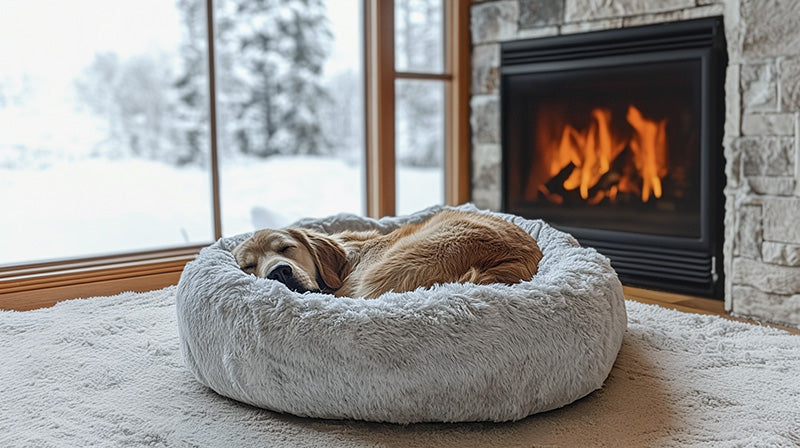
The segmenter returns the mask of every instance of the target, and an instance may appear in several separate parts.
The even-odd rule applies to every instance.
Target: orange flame
[[[643,180],[642,193],[642,200],[647,203],[651,190],[656,198],[660,198],[662,194],[661,180],[668,172],[667,161],[666,120],[655,122],[644,118],[639,110],[630,105],[627,115],[627,120],[636,131],[630,142],[630,147],[634,154],[634,163]]]
[[[608,109],[596,108],[591,111],[591,124],[582,131],[568,124],[564,125],[559,138],[550,138],[550,143],[545,151],[549,152],[549,165],[547,169],[550,179],[562,172],[571,164],[575,166],[562,185],[565,190],[571,191],[577,189],[581,197],[590,204],[596,204],[608,197],[613,202],[619,193],[629,193],[640,194],[643,202],[647,202],[651,196],[660,198],[662,194],[662,180],[668,172],[668,166],[666,129],[667,119],[656,121],[645,118],[637,108],[631,105],[628,109],[626,119],[634,132],[629,136],[615,135],[611,127],[612,113]],[[626,148],[630,149],[634,167],[625,167],[618,173],[611,173],[612,164]],[[536,194],[543,193],[552,202],[561,203],[563,198],[548,191],[544,185],[540,185]],[[605,176],[610,185],[602,185],[590,198],[590,192]]]

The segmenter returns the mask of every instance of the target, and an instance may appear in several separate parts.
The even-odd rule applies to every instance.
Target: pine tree
[[[180,108],[175,97],[172,82],[175,76],[170,65],[171,59],[168,55],[158,52],[149,52],[122,59],[115,53],[98,53],[75,81],[76,92],[82,103],[108,123],[109,138],[95,149],[111,156],[133,156],[175,164],[186,163],[185,148],[177,138],[178,134],[174,117]]]
[[[397,158],[399,163],[412,166],[443,166],[443,136],[444,124],[442,120],[444,113],[442,109],[444,95],[442,81],[400,81],[396,91],[398,108],[397,115],[398,137]],[[436,72],[442,68],[443,60],[442,14],[441,5],[436,2],[413,0],[396,0],[396,43],[397,59],[405,70],[416,72]]]
[[[263,156],[279,154],[325,154],[327,145],[320,126],[319,104],[329,98],[322,84],[322,67],[328,52],[327,44],[331,38],[323,0],[224,0],[215,8],[216,32],[218,107],[220,111],[220,131],[222,145],[242,153]]]
[[[184,23],[182,44],[180,48],[181,71],[173,86],[178,106],[174,117],[178,144],[183,149],[177,160],[178,164],[199,163],[204,164],[208,162],[209,144],[208,122],[209,122],[207,63],[207,33],[205,3],[197,0],[178,0],[177,5]]]

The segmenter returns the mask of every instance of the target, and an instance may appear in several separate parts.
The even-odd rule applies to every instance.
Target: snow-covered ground
[[[20,107],[0,107],[0,265],[160,248],[186,244],[210,242],[213,238],[210,170],[197,167],[176,167],[161,162],[119,154],[108,150],[114,143],[106,140],[107,122],[76,108],[71,98],[42,97],[44,93],[37,91],[38,96],[30,97]],[[220,169],[223,234],[229,236],[258,228],[283,226],[303,217],[318,217],[343,212],[364,214],[363,162],[352,156],[340,158],[298,157],[274,157],[267,159],[222,156]],[[440,169],[397,167],[397,213],[406,214],[443,201],[443,179]]]
[[[35,166],[0,167],[0,265],[38,260],[64,258],[210,242],[213,238],[210,177],[209,171],[198,168],[177,168],[162,163],[132,158],[116,160],[82,157]],[[332,158],[304,157],[276,157],[264,160],[254,159],[223,160],[221,168],[221,197],[224,235],[233,235],[258,228],[283,226],[303,217],[318,217],[343,212],[364,214],[363,169],[360,164]],[[403,215],[443,201],[441,170],[402,168],[398,169],[399,213]]]
[[[0,265],[142,250],[210,242],[213,238],[211,173],[200,167],[177,167],[132,155],[110,129],[118,116],[95,115],[75,87],[99,55],[113,55],[122,64],[140,56],[173,58],[178,63],[184,27],[176,1],[152,0],[130,3],[125,9],[101,0],[93,0],[91,7],[77,9],[60,2],[10,2],[0,17],[0,45],[7,63],[0,70]],[[258,228],[283,226],[303,217],[317,217],[343,212],[364,214],[363,162],[345,158],[274,157],[266,160],[221,157],[221,208],[223,232],[226,237]],[[344,74],[361,81],[361,40],[359,3],[348,0],[326,0],[332,34],[331,53],[325,64],[325,85]],[[443,177],[440,169],[397,167],[397,214],[412,212],[443,201]],[[101,89],[90,89],[102,105],[117,98],[105,97]],[[348,148],[355,139],[330,139]],[[135,83],[135,96],[165,94],[141,91]],[[344,92],[350,103],[357,104],[362,98]],[[349,113],[362,117],[357,107]]]

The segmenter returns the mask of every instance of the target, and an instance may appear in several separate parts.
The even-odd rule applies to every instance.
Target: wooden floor
[[[795,334],[800,334],[800,329],[784,327],[779,325],[759,323],[751,320],[735,317],[728,314],[725,310],[723,301],[719,300],[696,297],[678,294],[655,291],[623,286],[623,289],[626,299],[633,300],[644,303],[656,305],[685,312],[716,315],[732,320],[750,323],[756,325],[764,325],[788,331]]]

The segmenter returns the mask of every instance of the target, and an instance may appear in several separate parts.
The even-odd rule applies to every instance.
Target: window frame
[[[458,0],[444,0],[445,52],[445,67],[443,75],[394,71],[394,0],[362,0],[364,36],[366,182],[366,215],[375,218],[395,214],[394,101],[394,87],[396,79],[435,79],[447,82],[445,102],[445,204],[454,205],[469,201],[469,92],[470,58],[469,3]],[[124,291],[147,291],[176,284],[184,267],[206,244],[15,265],[0,267],[0,309],[21,311],[51,306],[59,301],[74,298],[117,294]],[[214,35],[211,31],[208,37],[210,160],[211,193],[215,240],[222,237],[216,103]],[[208,30],[214,30],[213,0],[205,0]]]
[[[366,121],[367,215],[374,217],[395,215],[396,184],[395,161],[395,82],[400,79],[409,80],[431,80],[442,81],[446,84],[445,105],[445,204],[456,205],[469,200],[469,112],[470,64],[469,3],[458,0],[444,0],[444,69],[442,73],[424,73],[395,70],[394,37],[394,0],[364,0],[365,57],[366,91],[365,97]]]

